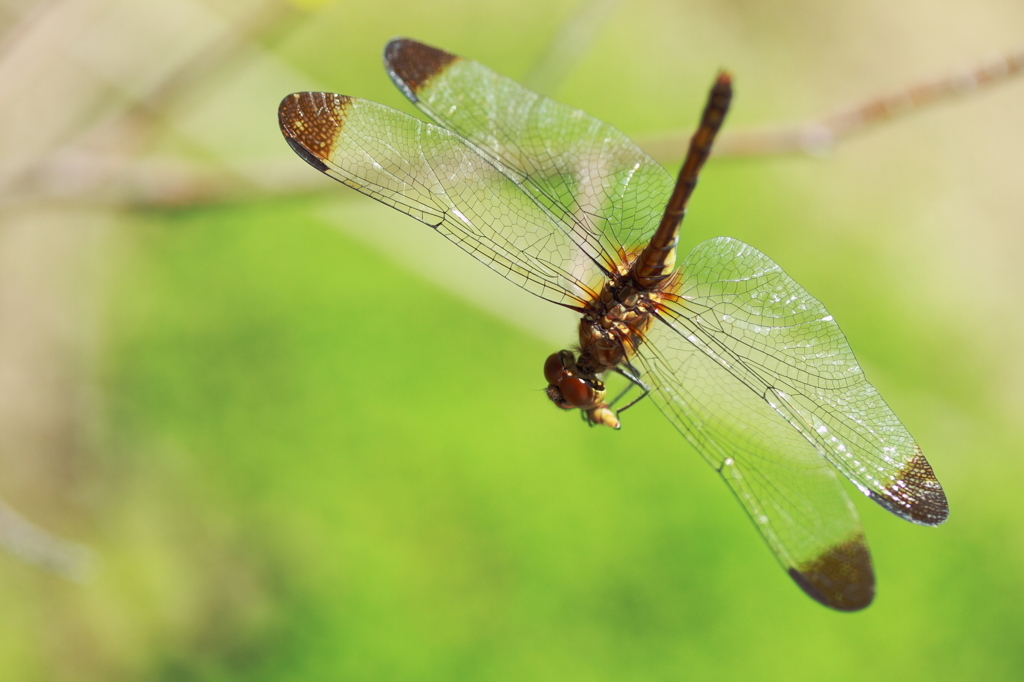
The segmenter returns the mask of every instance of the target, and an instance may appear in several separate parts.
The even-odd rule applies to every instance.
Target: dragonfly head
[[[575,355],[570,351],[562,350],[549,356],[545,362],[544,374],[549,384],[546,390],[549,399],[562,409],[567,410],[577,408],[585,411],[588,422],[592,424],[602,424],[615,428],[619,428],[619,423],[614,414],[604,402],[605,394],[605,386],[598,378],[581,374],[577,367]]]

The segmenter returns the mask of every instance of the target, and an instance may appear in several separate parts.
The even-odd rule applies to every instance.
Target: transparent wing
[[[863,374],[842,332],[827,310],[765,255],[735,239],[719,238],[696,246],[685,261],[678,295],[660,314],[637,355],[654,402],[701,454],[722,473],[782,563],[806,578],[808,572],[826,577],[835,572],[867,575],[870,566],[855,513],[823,460],[838,468],[867,496],[895,514],[912,521],[932,525],[943,522],[948,514],[945,496],[920,448]],[[850,569],[859,562],[868,570]]]
[[[855,513],[824,460],[828,461],[881,506],[905,519],[930,526],[943,522],[949,513],[944,493],[917,444],[865,377],[841,331],[827,310],[762,253],[737,240],[719,237],[696,246],[685,261],[678,293],[660,313],[637,355],[653,400],[688,440],[722,473],[780,560],[808,592],[823,591],[817,582],[863,584],[870,573],[870,562]]]
[[[600,284],[603,274],[583,251],[574,224],[565,224],[525,193],[516,180],[453,133],[374,102],[334,94],[304,92],[287,96],[279,107],[279,123],[287,141],[304,160],[337,181],[413,217],[435,229],[488,267],[534,294],[564,306],[579,307],[595,295],[591,288]]]
[[[394,82],[419,109],[444,127],[456,132],[484,155],[496,161],[539,204],[565,224],[574,224],[577,245],[597,265],[609,273],[645,245],[655,230],[674,186],[672,177],[621,132],[583,112],[541,96],[480,64],[410,40],[394,39],[385,49],[385,64]]]
[[[765,255],[738,240],[721,237],[697,245],[685,260],[679,298],[663,312],[663,319],[674,333],[659,340],[662,354],[690,353],[694,346],[784,418],[777,429],[793,428],[871,499],[900,517],[925,525],[937,525],[948,517],[947,500],[932,470],[914,439],[866,378],[839,327],[827,310]]]
[[[692,343],[677,344],[678,333],[668,326],[655,323],[636,357],[653,401],[699,453],[721,474],[783,567],[808,594],[825,605],[842,610],[857,610],[870,604],[874,594],[874,574],[857,513],[832,468],[810,443],[786,424],[764,400],[718,364],[713,357]]]

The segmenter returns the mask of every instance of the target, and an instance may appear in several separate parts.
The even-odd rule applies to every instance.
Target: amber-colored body
[[[618,419],[605,400],[605,388],[600,376],[627,363],[643,340],[662,299],[673,296],[679,277],[674,271],[679,228],[702,166],[710,154],[711,146],[727,112],[732,96],[731,81],[728,74],[722,73],[711,90],[698,130],[691,140],[690,148],[659,226],[646,246],[634,259],[621,259],[629,265],[625,272],[612,272],[597,297],[588,302],[582,311],[577,354],[564,350],[549,356],[545,364],[545,376],[549,383],[547,394],[556,405],[564,409],[582,408],[590,423],[619,428]]]
[[[589,422],[619,428],[619,422],[605,401],[605,391],[601,375],[629,362],[653,321],[653,313],[658,309],[660,299],[673,289],[679,277],[671,276],[660,281],[652,291],[641,291],[628,273],[623,276],[616,275],[604,285],[598,297],[589,302],[583,313],[580,323],[578,352],[562,351],[551,356],[545,366],[545,375],[549,382],[548,395],[556,405],[565,409],[579,408],[584,410]]]

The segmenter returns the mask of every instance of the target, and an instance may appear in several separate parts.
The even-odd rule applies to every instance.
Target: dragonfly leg
[[[631,385],[636,385],[642,388],[646,391],[649,391],[645,384],[639,379],[639,372],[631,363],[625,362],[620,365],[615,367],[613,371],[627,379]]]
[[[623,365],[615,368],[614,371],[628,380],[629,384],[608,405],[613,406],[626,396],[627,393],[635,386],[640,388],[644,392],[624,406],[616,411],[617,416],[642,400],[649,394],[650,388],[640,380],[638,371],[629,363],[624,363]]]

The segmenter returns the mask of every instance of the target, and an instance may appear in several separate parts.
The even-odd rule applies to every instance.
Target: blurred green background
[[[289,151],[276,127],[276,103],[290,91],[315,88],[362,96],[410,111],[379,63],[386,40],[401,34],[465,55],[516,79],[528,75],[564,26],[594,24],[594,41],[577,49],[551,94],[637,137],[693,127],[715,71],[730,68],[738,90],[729,130],[796,121],[1021,46],[1024,7],[1018,2],[783,1],[619,2],[581,16],[579,1],[317,3],[66,1],[4,3],[0,96],[6,99],[0,174],[0,495],[10,506],[0,518],[0,680],[593,680],[782,679],[1018,680],[1024,678],[1024,484],[1023,431],[1024,79],[919,112],[856,137],[823,157],[792,155],[711,160],[691,205],[681,248],[722,233],[749,242],[776,260],[838,318],[868,375],[921,444],[950,497],[951,519],[938,529],[911,526],[855,495],[878,573],[878,597],[866,612],[839,615],[807,599],[784,575],[725,486],[650,404],[628,411],[621,432],[586,428],[543,398],[542,360],[573,340],[573,319],[520,292],[412,221],[319,176]]]

